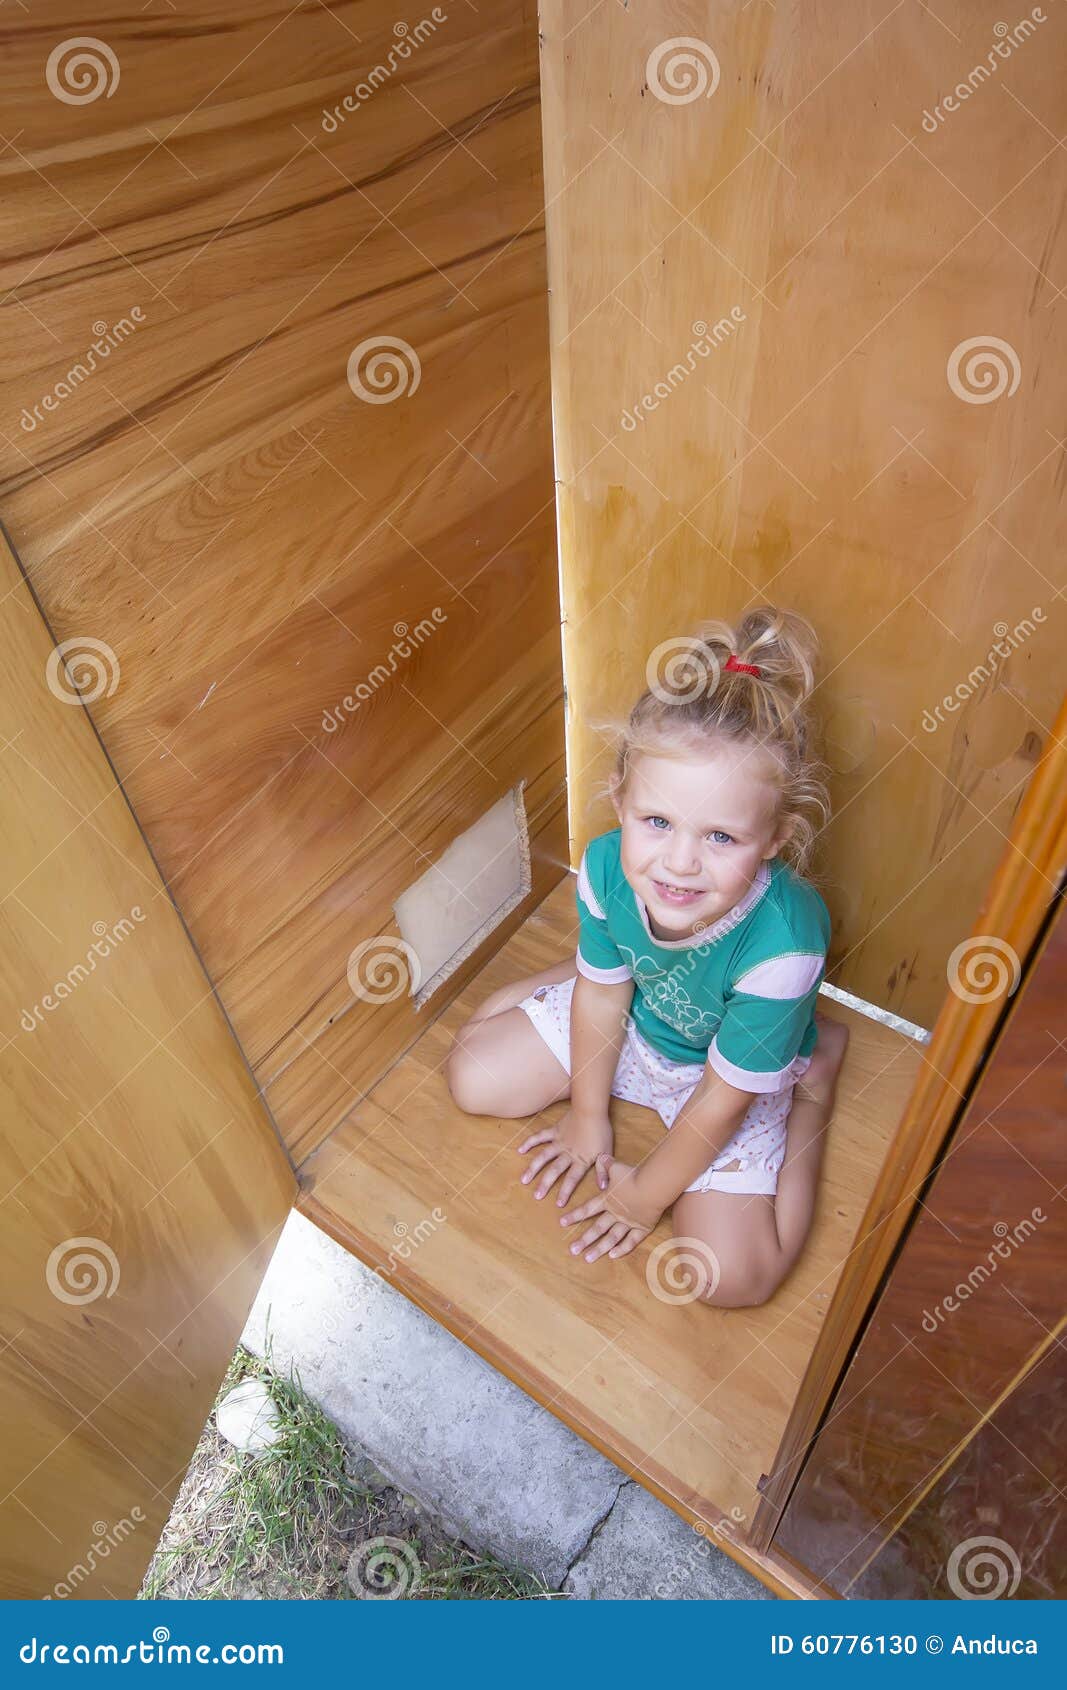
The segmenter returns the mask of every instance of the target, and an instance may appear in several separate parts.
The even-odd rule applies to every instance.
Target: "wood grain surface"
[[[968,932],[1067,685],[1062,407],[1052,371],[1064,365],[1067,235],[1059,210],[1067,181],[1067,18],[1055,7],[1020,37],[995,0],[945,8],[834,0],[814,13],[794,0],[734,7],[579,6],[548,0],[542,10],[546,184],[570,741],[574,866],[586,840],[614,822],[595,792],[609,765],[589,718],[627,709],[644,685],[647,655],[706,616],[732,617],[763,599],[794,606],[813,620],[824,649],[816,704],[836,809],[817,864],[835,924],[829,981],[930,1028],[944,996],[947,958]],[[932,108],[977,66],[984,70],[940,117]]]
[[[525,783],[534,886],[513,927],[567,869],[561,655],[552,468],[536,13],[530,0],[431,11],[405,26],[383,2],[268,9],[250,0],[150,11],[124,0],[97,25],[98,94],[59,49],[81,26],[66,3],[44,0],[8,43],[2,191],[0,505],[59,640],[104,642],[117,684],[87,703],[257,1075],[298,1160],[421,1031],[407,994],[366,1023],[346,976],[350,954],[366,938],[397,936],[392,901],[515,784]]]
[[[246,1065],[83,706],[51,661],[52,640],[6,542],[0,541],[0,634],[5,655],[5,684],[0,694],[0,814],[3,818],[0,968],[0,1349],[0,1413],[6,1431],[0,1463],[0,1592],[6,1598],[133,1597],[137,1591],[295,1194],[296,1182]]]

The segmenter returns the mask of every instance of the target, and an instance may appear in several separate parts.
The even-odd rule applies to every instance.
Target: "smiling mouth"
[[[700,888],[695,889],[679,887],[653,879],[652,883],[661,898],[668,902],[680,904],[693,902],[704,895],[704,889]]]

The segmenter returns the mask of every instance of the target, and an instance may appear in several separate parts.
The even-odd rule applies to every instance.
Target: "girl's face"
[[[621,866],[630,886],[646,906],[653,935],[669,939],[691,937],[697,920],[707,927],[734,907],[750,888],[762,861],[775,856],[790,831],[778,818],[780,795],[773,778],[774,763],[766,750],[724,742],[702,757],[684,762],[643,753],[634,758],[628,790],[622,802],[612,794],[621,829]]]

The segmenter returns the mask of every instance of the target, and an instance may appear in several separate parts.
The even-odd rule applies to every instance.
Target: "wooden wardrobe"
[[[950,1594],[971,1539],[1005,1542],[1012,1595],[1063,1595],[1053,1391],[1063,1316],[1062,889],[1067,860],[1061,414],[1064,28],[1057,14],[1006,35],[992,5],[931,11],[833,2],[814,26],[800,5],[625,8],[494,0],[399,23],[378,0],[268,14],[252,0],[147,12],[122,0],[86,45],[56,0],[10,23],[3,174],[3,875],[3,1185],[0,1578],[6,1596],[135,1594],[287,1213],[300,1209],[782,1595]],[[630,705],[654,648],[762,600],[796,606],[820,633],[819,717],[835,808],[816,865],[835,928],[825,1007],[852,1031],[810,1244],[771,1303],[743,1311],[667,1304],[649,1294],[644,1251],[580,1275],[511,1166],[524,1123],[460,1115],[441,1074],[454,1029],[490,990],[574,950],[574,872],[586,840],[613,824],[599,720]],[[397,900],[509,794],[523,825],[522,882],[492,928],[425,999],[353,991],[352,953],[402,940]],[[617,1139],[631,1161],[656,1141],[650,1113],[620,1105]]]

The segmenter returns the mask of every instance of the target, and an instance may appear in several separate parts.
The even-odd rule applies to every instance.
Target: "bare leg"
[[[565,1067],[557,1060],[525,1011],[517,1005],[463,1028],[447,1058],[446,1077],[452,1099],[465,1113],[491,1115],[501,1118],[525,1118],[569,1097],[571,1080]]]
[[[491,995],[458,1030],[446,1064],[446,1078],[453,1100],[468,1113],[525,1118],[569,1096],[570,1078],[519,1004],[541,986],[561,982],[577,974],[573,956],[539,974],[514,982]]]
[[[786,1152],[778,1177],[774,1213],[778,1242],[785,1264],[781,1277],[796,1260],[810,1227],[826,1140],[826,1130],[833,1112],[837,1081],[850,1033],[842,1023],[819,1016],[819,1041],[811,1067],[795,1088],[787,1126]]]
[[[818,1015],[819,1041],[810,1069],[796,1086],[787,1125],[787,1146],[774,1197],[717,1192],[684,1192],[673,1205],[672,1224],[680,1253],[701,1258],[709,1285],[702,1299],[719,1307],[754,1306],[768,1300],[796,1262],[810,1229],[828,1122],[833,1111],[837,1080],[848,1039],[847,1027]]]

